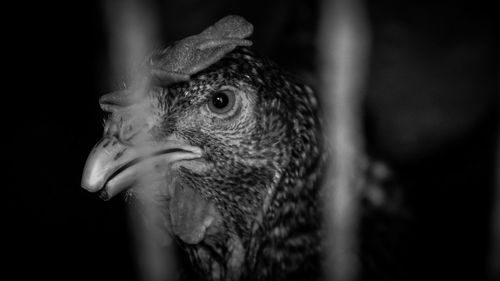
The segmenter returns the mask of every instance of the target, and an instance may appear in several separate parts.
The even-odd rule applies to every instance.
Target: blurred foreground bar
[[[361,126],[362,114],[361,110],[362,94],[367,69],[369,46],[369,31],[361,1],[338,0],[334,1],[322,0],[319,37],[320,55],[318,64],[322,81],[320,92],[325,105],[325,128],[328,135],[329,147],[332,151],[332,156],[325,188],[327,195],[324,203],[326,207],[327,243],[327,258],[324,268],[325,280],[350,281],[359,276],[359,266],[356,255],[358,247],[359,195],[359,186],[356,181],[359,175],[359,160],[363,154],[363,142],[361,132]]]
[[[159,42],[159,35],[160,25],[157,6],[157,1],[149,0],[108,0],[103,3],[106,13],[107,25],[110,41],[110,54],[112,70],[111,81],[115,83],[119,81],[128,87],[137,88],[139,81],[135,78],[142,77],[140,71],[144,71],[142,65],[145,59]],[[175,258],[170,238],[165,236],[162,230],[161,210],[153,204],[128,204],[129,208],[130,225],[134,235],[136,264],[139,270],[139,281],[152,281],[175,280]],[[147,185],[147,179],[141,179],[141,184]],[[142,91],[137,91],[131,94],[137,94]]]

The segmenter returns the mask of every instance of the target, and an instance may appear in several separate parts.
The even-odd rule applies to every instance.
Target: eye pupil
[[[212,99],[213,106],[216,108],[221,109],[227,106],[229,102],[229,97],[224,93],[220,92],[216,94],[215,94]]]

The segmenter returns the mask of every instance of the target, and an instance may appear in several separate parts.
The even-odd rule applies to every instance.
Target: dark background
[[[405,223],[394,239],[395,249],[387,249],[388,258],[379,267],[378,277],[390,279],[425,278],[487,280],[491,217],[495,175],[495,154],[499,129],[499,48],[497,22],[499,14],[492,1],[386,1],[367,1],[369,20],[372,28],[373,42],[365,107],[367,146],[370,153],[387,161],[394,167],[412,214],[412,222]],[[102,116],[97,103],[99,96],[114,89],[116,81],[110,81],[109,40],[101,1],[35,1],[4,6],[4,29],[5,65],[3,103],[6,162],[4,189],[7,208],[5,213],[2,244],[7,276],[20,280],[31,278],[55,280],[136,280],[137,272],[125,206],[120,197],[106,202],[80,188],[80,177],[87,154],[100,137]],[[240,14],[255,25],[253,40],[258,52],[269,57],[286,69],[301,75],[313,84],[317,81],[317,47],[315,43],[319,11],[316,1],[155,1],[161,16],[161,45],[197,33],[227,14]]]

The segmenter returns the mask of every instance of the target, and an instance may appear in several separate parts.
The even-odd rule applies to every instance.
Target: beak
[[[166,168],[166,164],[182,160],[189,160],[199,158],[203,155],[200,148],[180,143],[176,141],[167,141],[161,144],[157,143],[145,143],[139,147],[139,145],[133,146],[121,143],[115,137],[104,137],[101,141],[96,144],[88,157],[83,173],[81,185],[85,189],[91,192],[96,192],[101,191],[101,198],[107,200],[128,188],[134,185],[134,183],[149,171],[160,165]]]

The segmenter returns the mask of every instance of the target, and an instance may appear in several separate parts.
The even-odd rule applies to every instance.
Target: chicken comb
[[[243,18],[239,16],[230,15],[221,19],[213,25],[209,27],[199,34],[191,36],[176,42],[171,46],[152,55],[149,61],[152,75],[160,85],[165,86],[175,83],[189,80],[190,76],[200,71],[205,69],[219,60],[238,46],[248,46],[253,45],[251,41],[244,38],[251,36],[253,30],[253,26]]]
[[[154,52],[149,58],[147,67],[150,71],[151,77],[155,83],[165,87],[178,82],[188,81],[192,75],[208,67],[216,62],[228,53],[238,46],[249,46],[253,44],[250,40],[244,39],[253,33],[253,26],[243,18],[239,16],[230,15],[223,18],[199,34],[191,36],[176,42],[170,46],[160,51]],[[143,95],[144,85],[137,86],[133,89],[128,89],[106,94],[101,97],[99,102],[102,110],[112,112],[120,109],[120,108],[134,104],[140,100]]]

